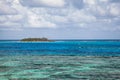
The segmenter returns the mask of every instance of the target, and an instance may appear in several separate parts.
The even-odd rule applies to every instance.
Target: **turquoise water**
[[[0,80],[120,80],[120,41],[64,41],[46,42],[30,42],[10,41],[0,41]]]

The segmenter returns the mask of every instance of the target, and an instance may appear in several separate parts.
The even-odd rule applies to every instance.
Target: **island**
[[[54,40],[49,40],[49,39],[42,37],[44,38],[25,38],[20,41],[22,41],[29,42],[27,41],[32,42],[35,41],[33,42],[39,41],[43,41],[52,42]]]

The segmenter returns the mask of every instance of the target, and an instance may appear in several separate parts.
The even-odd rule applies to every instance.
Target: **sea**
[[[120,40],[56,40],[52,42],[22,42],[18,40],[0,40],[0,80],[120,80]]]

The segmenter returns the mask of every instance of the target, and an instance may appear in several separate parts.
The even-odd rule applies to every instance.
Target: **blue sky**
[[[29,37],[46,37],[52,39],[120,39],[120,0],[0,0],[0,39],[19,39]]]

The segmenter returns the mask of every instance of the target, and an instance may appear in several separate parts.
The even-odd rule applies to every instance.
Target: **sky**
[[[0,39],[19,39],[31,37],[37,38],[42,37],[46,37],[50,39],[120,39],[120,0],[0,0]]]

